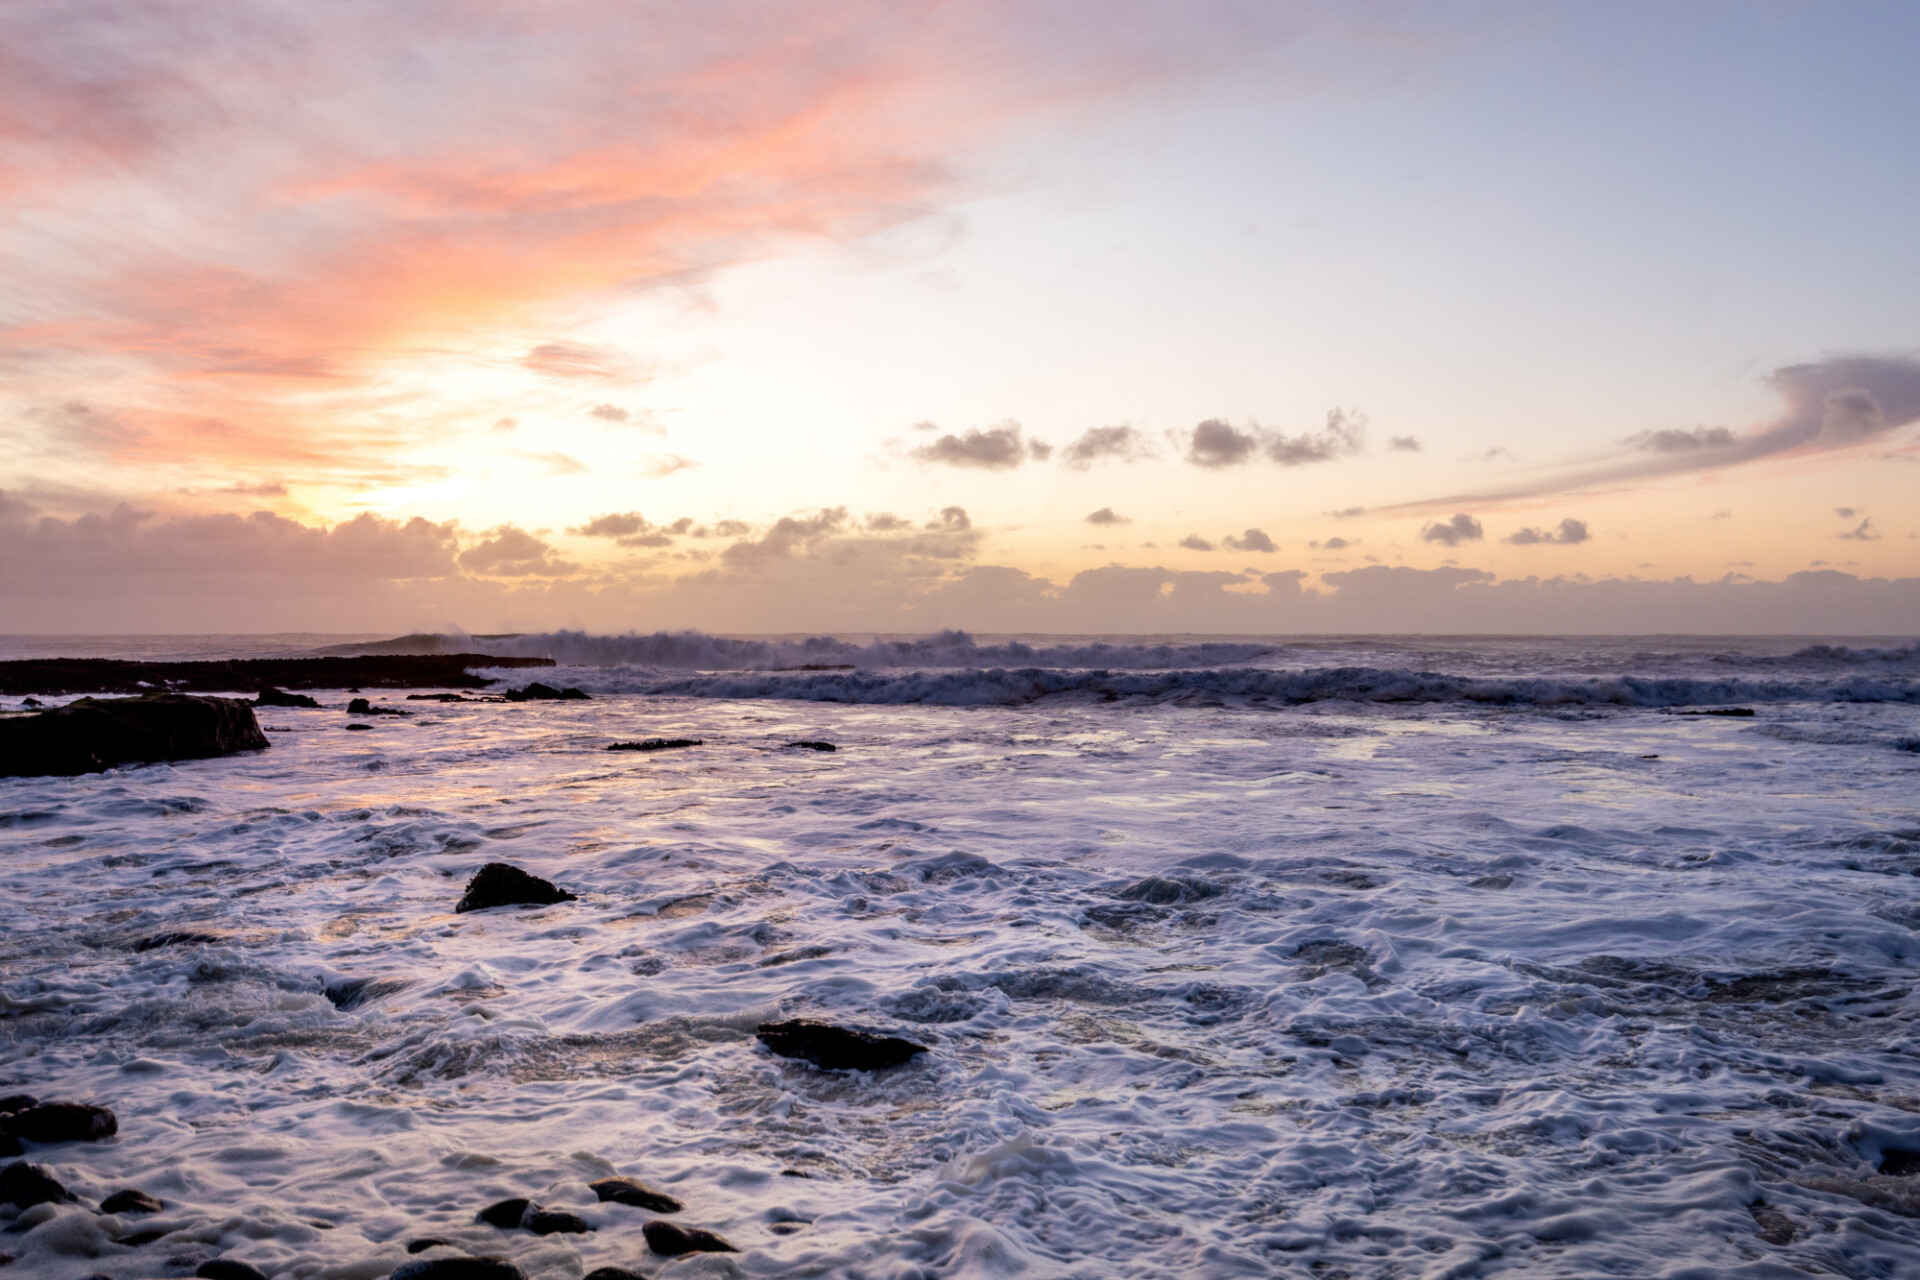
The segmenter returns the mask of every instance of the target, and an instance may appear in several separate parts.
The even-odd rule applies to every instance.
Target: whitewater
[[[375,1280],[411,1258],[493,1253],[555,1280],[611,1264],[658,1276],[1063,1277],[1898,1276],[1920,1274],[1920,645],[1902,640],[1566,640],[587,636],[287,638],[273,650],[464,651],[556,658],[557,669],[489,673],[584,688],[592,700],[506,704],[406,701],[405,691],[362,691],[403,716],[349,717],[346,691],[318,692],[322,709],[260,708],[270,751],[74,778],[0,781],[0,1092],[98,1102],[120,1116],[114,1141],[30,1151],[83,1202],[0,1210],[9,1273],[64,1280],[185,1275],[217,1255],[281,1276]],[[834,1073],[769,1055],[753,1029],[794,1016],[908,1036],[931,1051],[884,1073]],[[647,1211],[599,1201],[586,1184],[618,1173],[684,1201],[673,1220],[719,1232],[741,1252],[659,1258],[640,1236]],[[488,861],[510,862],[577,894],[577,902],[455,915],[465,881]],[[475,1223],[478,1209],[512,1195],[581,1215],[592,1233],[539,1237]],[[232,656],[243,638],[129,641],[129,656]],[[127,1186],[165,1203],[142,1218],[93,1212]],[[608,753],[610,743],[650,738],[699,740],[683,750]],[[11,638],[0,651],[22,655],[64,642]]]

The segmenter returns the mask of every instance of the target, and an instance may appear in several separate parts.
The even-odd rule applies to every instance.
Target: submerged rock
[[[587,1273],[583,1280],[647,1280],[644,1276],[639,1273],[624,1268],[613,1266],[604,1266]]]
[[[540,682],[534,682],[522,689],[504,691],[504,697],[511,702],[521,702],[535,700],[587,700],[590,696],[577,687],[558,689]]]
[[[389,1280],[525,1280],[524,1273],[514,1264],[496,1256],[479,1256],[424,1259],[402,1264],[390,1273]]]
[[[696,1252],[739,1252],[739,1250],[717,1235],[704,1229],[684,1227],[661,1219],[646,1222],[642,1229],[649,1247],[653,1252],[670,1257]]]
[[[100,1211],[104,1214],[142,1214],[158,1212],[165,1207],[161,1201],[147,1193],[136,1189],[124,1189],[114,1193],[101,1202]]]
[[[103,1142],[117,1134],[117,1117],[107,1108],[74,1102],[54,1101],[38,1103],[0,1119],[0,1129],[21,1140],[42,1144],[76,1141]]]
[[[313,698],[303,694],[289,693],[271,686],[263,686],[253,701],[253,705],[293,708],[319,708],[321,704]]]
[[[372,705],[368,699],[363,697],[350,700],[346,712],[351,715],[382,716],[407,716],[413,714],[403,710]]]
[[[0,1096],[0,1115],[8,1114],[37,1105],[39,1100],[34,1095],[20,1094]]]
[[[565,1211],[540,1209],[536,1207],[528,1212],[520,1224],[536,1235],[544,1236],[554,1234],[589,1234],[594,1230],[585,1220],[576,1214]]]
[[[214,1258],[201,1263],[193,1274],[201,1280],[269,1280],[265,1272],[251,1264],[236,1259],[224,1258]]]
[[[23,1161],[17,1161],[0,1168],[0,1203],[11,1203],[23,1209],[42,1203],[69,1203],[74,1201],[72,1194],[43,1168]]]
[[[405,989],[411,984],[407,979],[380,979],[357,978],[343,980],[326,985],[322,991],[329,1001],[340,1011],[350,1011]]]
[[[929,1051],[928,1047],[902,1038],[883,1036],[809,1020],[792,1020],[778,1023],[761,1024],[756,1037],[776,1055],[804,1060],[824,1069],[870,1071],[903,1064],[917,1054]]]
[[[505,1230],[516,1229],[532,1205],[531,1201],[525,1198],[510,1198],[487,1206],[476,1215],[476,1222]]]
[[[786,744],[786,749],[802,749],[820,752],[833,752],[837,751],[836,745],[830,742],[815,740],[803,740]]]
[[[1121,889],[1114,895],[1122,899],[1157,905],[1171,905],[1203,900],[1219,895],[1222,891],[1219,885],[1194,877],[1169,877],[1148,876]]]
[[[629,1178],[612,1177],[595,1181],[589,1184],[601,1202],[612,1202],[636,1207],[657,1213],[678,1213],[685,1207],[675,1198]]]
[[[172,1233],[170,1229],[149,1229],[120,1236],[116,1238],[116,1243],[129,1247],[136,1247],[155,1242]]]
[[[428,1237],[409,1240],[405,1246],[406,1252],[410,1254],[417,1254],[435,1247],[449,1246],[449,1242],[443,1239]]]
[[[176,945],[212,944],[222,940],[219,935],[199,931],[173,930],[150,935],[136,940],[131,949],[136,952],[144,952]]]
[[[508,905],[548,905],[577,900],[576,896],[539,877],[506,863],[487,863],[473,876],[455,909],[457,914]]]
[[[703,740],[679,738],[673,739],[655,738],[637,741],[617,742],[609,745],[605,750],[617,752],[649,752],[703,746]]]
[[[0,776],[71,776],[133,764],[215,757],[270,747],[249,703],[240,699],[164,694],[103,700],[87,698],[33,715],[0,718]]]

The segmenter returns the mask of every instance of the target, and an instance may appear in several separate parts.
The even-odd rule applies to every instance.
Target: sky
[[[1635,632],[1920,634],[1920,94],[1910,74],[1920,12],[1911,2],[1307,3],[1238,0],[365,2],[10,0],[0,18],[0,632],[105,633],[702,628],[727,632]]]

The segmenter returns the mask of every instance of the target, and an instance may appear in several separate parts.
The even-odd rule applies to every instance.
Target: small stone
[[[45,1144],[72,1141],[103,1141],[117,1134],[117,1119],[111,1110],[89,1104],[56,1101],[40,1103],[16,1112],[4,1120],[5,1130],[17,1138],[30,1142]]]
[[[476,1222],[507,1230],[516,1229],[532,1205],[527,1198],[511,1198],[494,1203],[481,1210],[476,1216]]]
[[[124,1189],[111,1195],[101,1202],[101,1212],[105,1214],[141,1214],[157,1212],[164,1207],[161,1201],[142,1191],[135,1189]]]
[[[804,1060],[824,1069],[874,1070],[903,1064],[917,1054],[928,1051],[926,1046],[897,1037],[888,1037],[809,1020],[793,1020],[785,1022],[761,1024],[756,1035],[776,1055]]]
[[[717,1235],[704,1229],[685,1227],[660,1219],[647,1221],[642,1230],[650,1249],[655,1253],[671,1257],[693,1252],[739,1252],[739,1250]]]
[[[448,1246],[449,1242],[442,1239],[428,1237],[430,1238],[420,1238],[408,1241],[405,1247],[407,1254],[417,1254],[435,1247]]]
[[[675,1198],[629,1178],[614,1177],[598,1180],[589,1184],[601,1202],[612,1202],[631,1206],[657,1213],[675,1213],[683,1210],[683,1204]]]
[[[514,1264],[496,1256],[486,1255],[424,1259],[402,1264],[390,1273],[389,1280],[525,1280],[523,1272]]]
[[[455,908],[457,914],[506,905],[548,905],[577,900],[575,895],[560,889],[551,883],[506,863],[495,862],[484,865],[468,883],[465,893]]]
[[[161,1229],[150,1229],[117,1237],[116,1242],[124,1246],[133,1247],[143,1246],[161,1239],[170,1234],[170,1231]]]
[[[582,1280],[648,1280],[643,1274],[623,1268],[612,1266],[602,1266],[588,1273]]]
[[[522,1225],[534,1234],[542,1236],[554,1234],[583,1234],[592,1232],[593,1228],[581,1217],[571,1212],[555,1210],[545,1210],[535,1208],[524,1217]]]
[[[214,1258],[201,1263],[193,1274],[201,1280],[268,1280],[266,1273],[249,1263],[229,1258]]]
[[[22,1161],[17,1161],[0,1168],[0,1203],[11,1203],[23,1209],[42,1203],[71,1203],[75,1198],[42,1167]]]

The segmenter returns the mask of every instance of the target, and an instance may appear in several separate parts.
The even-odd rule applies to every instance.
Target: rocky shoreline
[[[134,694],[154,692],[255,693],[268,689],[445,688],[478,690],[497,682],[471,673],[473,668],[527,668],[555,666],[553,659],[464,653],[452,654],[243,659],[214,661],[148,661],[62,658],[0,661],[0,695],[11,696],[110,693]]]

